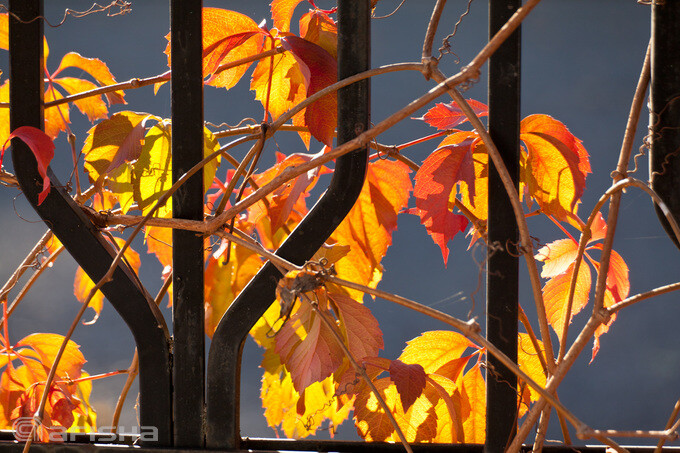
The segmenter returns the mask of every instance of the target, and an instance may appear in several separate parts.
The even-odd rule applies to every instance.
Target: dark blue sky
[[[649,37],[649,7],[629,1],[561,0],[540,4],[523,24],[522,115],[546,113],[564,122],[589,151],[593,168],[579,213],[584,218],[611,181],[609,174],[615,167],[632,96]],[[662,429],[677,397],[677,377],[680,372],[680,341],[675,333],[678,316],[677,295],[671,294],[625,310],[603,340],[599,357],[589,366],[589,351],[579,360],[561,388],[559,397],[578,417],[595,428]],[[159,74],[166,70],[165,36],[169,28],[167,1],[137,0],[130,15],[110,18],[100,15],[67,20],[61,28],[45,28],[51,52],[47,67],[53,71],[63,54],[71,50],[106,61],[118,81]],[[465,318],[480,273],[463,237],[453,240],[448,268],[444,268],[439,251],[414,216],[401,216],[393,245],[383,263],[387,271],[380,287]],[[631,270],[631,294],[676,281],[678,252],[661,229],[647,197],[631,190],[624,195],[615,249],[625,258]],[[72,295],[73,261],[64,255],[31,293],[13,317],[10,332],[14,341],[33,331],[63,333],[78,307]],[[373,65],[420,60],[422,41],[434,1],[408,0],[394,16],[373,22]],[[133,351],[132,339],[110,305],[95,326],[78,328],[75,337],[89,361],[85,368],[92,374],[127,367]],[[4,211],[0,232],[0,279],[5,279],[45,229],[15,190],[0,189],[0,206]],[[373,122],[377,122],[433,87],[416,72],[383,76],[372,83]],[[387,357],[396,358],[407,341],[425,330],[441,329],[445,326],[383,302],[369,302],[384,329]],[[261,117],[261,105],[254,101],[245,78],[230,92],[206,87],[205,116],[208,121],[234,123],[244,116]],[[260,351],[251,343],[245,350],[242,405],[242,435],[272,436],[264,421],[259,400]],[[451,45],[465,65],[486,42],[486,2],[476,0]],[[169,89],[165,85],[155,97],[151,87],[127,92],[128,109],[170,117]],[[95,385],[94,401],[102,424],[109,424],[112,403],[124,380],[115,378]],[[420,121],[407,120],[379,137],[381,144],[398,144],[432,132]],[[269,16],[267,1],[208,1],[204,4],[245,12],[257,22]],[[90,7],[91,1],[47,1],[46,13],[51,22],[58,22],[66,6],[82,11]],[[464,10],[465,2],[449,2],[435,44],[452,31],[455,22]],[[562,237],[560,231],[541,219],[531,219],[532,232],[543,244]],[[160,286],[160,267],[151,256],[143,267],[142,278],[152,293]],[[57,143],[57,175],[66,175],[70,160],[63,135]],[[73,110],[73,127],[81,147],[90,123]],[[304,151],[298,138],[288,135],[277,140],[284,153]],[[408,149],[407,156],[420,163],[437,143],[427,143]],[[486,101],[485,76],[465,94],[469,97]],[[521,304],[530,313],[533,305],[524,275]],[[449,56],[443,60],[442,70],[449,75],[461,68]],[[389,13],[398,2],[381,0],[378,13]],[[474,315],[483,319],[483,290],[477,297]],[[646,112],[634,146],[639,147],[646,128]],[[635,177],[647,181],[646,158]],[[343,436],[355,435],[351,421],[340,431]],[[131,408],[123,420],[129,426],[137,422]],[[585,322],[587,309],[573,321],[577,327]],[[559,432],[552,429],[549,438],[559,438]],[[6,54],[0,68],[7,73]]]

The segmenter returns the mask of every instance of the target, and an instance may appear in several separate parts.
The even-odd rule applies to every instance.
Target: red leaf
[[[46,173],[47,168],[54,156],[54,144],[51,138],[41,130],[31,126],[21,126],[13,131],[7,139],[18,138],[27,144],[33,153],[36,159],[38,172],[43,179],[43,188],[38,197],[38,206],[42,203],[50,191],[50,180]],[[1,166],[7,143],[6,141],[0,154],[0,166]]]
[[[423,163],[415,178],[416,182],[414,192],[416,199],[416,208],[408,211],[409,213],[418,214],[423,224],[434,241],[441,248],[444,262],[446,266],[449,253],[447,243],[459,232],[464,230],[468,223],[468,219],[461,215],[453,214],[449,208],[449,202],[453,188],[457,183],[462,181],[466,183],[471,200],[474,196],[474,170],[472,156],[472,149],[475,139],[467,138],[459,143],[442,146],[434,151]],[[448,139],[441,143],[447,143]]]
[[[207,82],[210,86],[219,75],[219,73],[215,73],[221,63],[233,49],[241,45],[253,36],[262,33],[260,29],[256,31],[250,31],[242,32],[227,36],[216,41],[203,50],[204,66],[204,72],[213,74]]]
[[[446,104],[442,103],[438,103],[433,107],[422,117],[412,119],[422,120],[426,122],[430,125],[440,130],[447,130],[452,129],[468,120],[462,110],[454,100],[450,103]],[[478,101],[471,99],[467,99],[468,103],[475,113],[479,117],[488,115],[488,107],[484,104]]]
[[[415,401],[422,393],[426,384],[426,374],[422,366],[418,364],[407,365],[399,360],[392,360],[389,368],[390,378],[395,384],[399,393],[404,411],[407,411]]]
[[[281,39],[282,45],[294,55],[305,78],[307,89],[307,98],[337,81],[337,62],[327,51],[318,45],[296,36],[288,36]],[[305,121],[312,135],[321,142],[331,147],[337,122],[337,97],[335,92],[325,96],[308,106],[305,111]]]

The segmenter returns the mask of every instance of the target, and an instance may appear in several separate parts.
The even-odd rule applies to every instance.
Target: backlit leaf
[[[486,386],[479,365],[475,365],[463,377],[464,400],[469,404],[469,415],[464,419],[463,426],[466,443],[484,443],[486,431]]]
[[[414,119],[422,120],[426,122],[431,126],[441,130],[450,130],[463,123],[468,121],[466,116],[456,102],[452,101],[451,103],[438,103],[427,112],[423,117],[415,118]],[[478,101],[471,99],[466,100],[470,106],[478,117],[488,116],[488,107],[484,104]]]
[[[320,46],[297,36],[287,36],[281,39],[282,45],[293,54],[304,77],[307,98],[337,81],[337,63],[335,58]],[[331,148],[337,122],[337,96],[334,92],[325,96],[305,108],[305,123],[308,127],[311,134],[318,140]]]
[[[382,378],[373,382],[393,415],[406,438],[407,442],[425,442],[433,440],[437,434],[437,421],[433,405],[426,395],[421,395],[406,412],[403,408],[397,389],[390,378]],[[399,442],[399,439],[385,412],[374,394],[364,386],[365,390],[356,396],[354,416],[358,434],[367,441],[382,441]]]
[[[291,373],[294,386],[297,391],[301,392],[314,382],[322,381],[331,375],[343,361],[344,355],[342,350],[329,328],[319,317],[309,304],[303,303],[297,311],[281,328],[275,338],[276,350],[287,370]]]
[[[608,269],[604,302],[604,308],[608,308],[628,297],[630,289],[629,274],[628,266],[620,255],[612,249],[610,257],[609,270]],[[591,361],[596,357],[600,347],[600,337],[608,331],[610,327],[616,319],[617,314],[613,313],[608,323],[599,326],[594,333],[594,342]],[[601,248],[601,244],[597,244],[595,248]]]
[[[300,27],[300,34],[303,38],[320,46],[326,50],[333,58],[337,58],[337,26],[335,22],[329,15],[322,11],[315,9],[307,13],[302,16],[299,23]]]
[[[560,339],[564,329],[564,322],[567,315],[567,308],[569,289],[574,270],[574,265],[572,262],[565,272],[557,275],[551,278],[543,287],[543,297],[548,321],[555,331]],[[577,314],[585,307],[588,302],[591,285],[591,274],[589,266],[583,261],[579,267],[571,312],[568,318],[570,324],[573,316]]]
[[[247,70],[250,64],[244,64],[222,71],[217,74],[215,72],[220,64],[231,62],[255,55],[261,51],[261,39],[259,35],[261,31],[255,22],[249,16],[233,11],[217,8],[202,8],[203,46],[204,55],[203,62],[203,76],[206,77],[212,74],[209,84],[213,86],[229,89],[237,83]],[[170,33],[165,36],[168,41],[165,52],[168,58],[168,67],[171,66],[171,52]]]
[[[572,239],[561,239],[550,243],[539,249],[535,258],[540,261],[544,262],[541,274],[541,277],[548,278],[564,273],[574,261],[577,258],[578,246]]]
[[[478,348],[465,337],[461,334],[451,331],[428,331],[409,341],[407,346],[403,351],[399,358],[403,362],[409,364],[420,364],[428,374],[438,373],[440,369],[449,363],[457,359],[461,358],[467,348]]]
[[[43,333],[35,333],[26,337],[21,340],[14,346],[15,350],[20,348],[29,347],[36,353],[33,354],[26,350],[20,353],[27,357],[36,357],[47,370],[51,367],[59,349],[64,339],[63,335]],[[70,339],[67,344],[56,371],[58,376],[62,377],[67,376],[73,379],[80,377],[83,365],[86,361],[80,349],[80,346]]]
[[[566,220],[576,215],[576,208],[584,191],[586,176],[590,169],[587,153],[577,138],[573,136],[563,124],[547,115],[532,115],[522,120],[520,137],[527,148],[527,154],[523,161],[522,180],[526,185],[529,195],[536,200],[544,213],[552,215],[559,220]]]
[[[545,387],[547,379],[539,357],[538,356],[539,353],[545,357],[545,353],[543,344],[539,339],[538,341],[540,352],[536,351],[535,347],[528,334],[524,333],[519,333],[518,342],[518,363],[521,370],[523,371],[537,383],[543,387]],[[531,402],[535,402],[540,398],[540,394],[527,384]]]
[[[406,165],[396,161],[381,160],[369,163],[366,179],[358,199],[351,211],[330,237],[339,244],[351,246],[348,255],[335,263],[338,277],[375,288],[382,277],[382,267],[380,263],[392,241],[392,233],[397,227],[397,215],[406,207],[412,186],[409,175],[410,170]],[[361,300],[362,293],[350,289],[349,293],[357,300]]]
[[[50,191],[50,180],[46,173],[46,171],[54,155],[54,144],[51,138],[39,129],[29,126],[22,126],[17,128],[9,135],[8,139],[17,138],[22,140],[31,150],[36,160],[38,173],[43,179],[42,191],[38,194],[38,204],[42,203]],[[0,153],[0,166],[1,166],[7,142],[5,142]]]
[[[344,334],[347,345],[355,360],[359,362],[364,358],[377,356],[380,350],[384,348],[383,337],[379,324],[368,307],[355,301],[355,300],[344,294],[328,292],[329,299],[335,304],[338,309],[338,316],[341,328]]]
[[[401,399],[402,407],[407,410],[412,406],[415,401],[422,393],[426,384],[426,375],[422,366],[418,364],[409,365],[404,363],[399,360],[394,360],[390,362],[389,372],[391,380],[396,386]]]
[[[74,294],[78,302],[85,303],[90,292],[94,288],[95,284],[80,266],[77,268],[74,283]],[[103,307],[103,303],[104,295],[99,289],[89,303],[89,307],[95,311],[95,317],[90,321],[84,324],[93,324],[98,318]],[[141,266],[140,255],[129,246],[124,253],[125,259],[130,265],[136,274]],[[114,238],[119,248],[124,245],[125,240],[120,238]]]
[[[464,216],[452,213],[448,203],[455,185],[462,181],[466,183],[469,197],[473,199],[475,192],[475,171],[472,156],[472,149],[475,145],[476,139],[469,133],[459,133],[446,138],[432,154],[425,160],[415,176],[414,194],[416,199],[416,207],[407,212],[420,215],[421,222],[426,228],[435,243],[441,248],[445,266],[447,263],[449,251],[447,244],[456,234],[464,230],[468,224],[468,220]]]
[[[279,31],[287,32],[290,31],[290,23],[295,9],[302,0],[272,0],[271,5],[271,12],[274,25]]]
[[[63,70],[69,67],[75,68],[85,72],[94,78],[101,86],[112,85],[116,83],[116,81],[105,63],[96,58],[86,58],[75,52],[70,52],[63,57],[57,70],[52,74],[54,78]],[[124,95],[123,91],[110,92],[105,94],[110,105],[118,104],[120,103],[125,104]]]
[[[92,96],[90,97],[74,101],[74,103],[82,113],[86,115],[91,122],[99,119],[106,118],[108,114],[108,110],[101,96]],[[91,90],[96,89],[97,85],[87,80],[73,77],[63,77],[53,80],[71,95]]]

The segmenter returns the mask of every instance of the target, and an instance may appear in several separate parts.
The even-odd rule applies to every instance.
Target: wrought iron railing
[[[331,441],[243,439],[239,427],[239,388],[241,352],[247,333],[273,300],[278,269],[266,264],[230,307],[216,329],[206,364],[203,304],[203,241],[193,233],[176,230],[174,234],[174,302],[171,338],[164,319],[151,299],[124,264],[120,264],[111,281],[104,285],[103,292],[128,325],[139,351],[140,425],[158,427],[158,440],[142,445],[161,452],[182,449],[352,451],[398,451],[403,447],[393,444]],[[203,96],[201,22],[202,0],[171,0],[172,79],[172,163],[174,181],[202,159],[203,125]],[[24,143],[14,139],[11,156],[22,191],[45,222],[94,281],[104,276],[116,253],[52,174],[52,191],[42,204],[36,204],[41,180],[31,153]],[[43,21],[34,19],[43,15],[43,0],[10,0],[10,104],[11,130],[23,125],[43,128]],[[339,157],[329,189],[276,253],[293,263],[302,264],[314,254],[350,210],[363,185],[367,161],[366,148]],[[519,30],[491,57],[489,73],[489,130],[517,184],[519,163],[520,37]],[[517,357],[518,260],[512,253],[493,253],[488,259],[487,308],[488,338],[510,357]],[[502,451],[515,428],[516,395],[514,375],[490,358],[497,379],[488,378],[487,445],[414,445],[416,451]],[[370,0],[338,0],[338,80],[368,69],[370,65]],[[349,141],[370,126],[370,83],[366,79],[338,91],[338,144]],[[518,242],[517,227],[507,195],[495,172],[490,172],[488,240],[505,244]],[[182,195],[173,197],[173,212],[176,217],[199,220],[203,217],[202,175],[198,172],[182,188]],[[521,4],[521,0],[490,0],[490,34],[494,34]],[[78,434],[74,443],[33,447],[44,451],[112,449],[105,445],[94,446],[97,435]],[[676,57],[680,21],[675,21],[671,32],[676,44],[675,50],[660,50],[658,59]],[[22,446],[9,437],[0,442],[0,449],[16,450]],[[666,189],[656,188],[671,198],[678,184],[672,182]],[[662,86],[680,86],[677,73],[672,81],[659,82]],[[118,442],[130,445],[133,438],[119,435]],[[551,451],[574,451],[569,447],[545,447]],[[657,33],[658,41],[667,45],[672,40]],[[582,451],[605,451],[602,446],[577,450]],[[653,98],[664,98],[660,91],[653,91]],[[653,451],[645,446],[630,451]],[[673,142],[670,153],[679,146]]]

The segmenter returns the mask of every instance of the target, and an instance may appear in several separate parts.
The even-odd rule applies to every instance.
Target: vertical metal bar
[[[652,7],[651,89],[650,94],[651,105],[650,122],[651,131],[650,176],[652,187],[666,204],[676,221],[680,221],[680,130],[677,126],[680,122],[680,1],[653,1]],[[664,214],[659,207],[655,204],[657,214],[664,228],[676,245],[680,246]]]
[[[514,249],[518,241],[518,228],[508,196],[493,163],[489,170],[488,240],[490,244],[499,244],[503,250],[489,249],[487,268],[487,312],[486,316],[487,338],[509,357],[517,361],[518,287],[518,259]],[[518,28],[490,59],[488,88],[489,116],[488,120],[489,132],[500,153],[517,188],[519,177],[520,76],[520,32]],[[490,355],[487,359],[487,428],[485,452],[503,452],[507,443],[516,430],[517,383],[515,375]],[[521,0],[489,0],[489,32],[492,37],[521,5]]]
[[[30,126],[43,129],[44,115],[43,99],[44,85],[43,77],[44,71],[43,40],[43,20],[35,20],[26,24],[30,20],[43,15],[43,0],[10,0],[9,7],[13,14],[9,17],[9,32],[15,37],[10,48],[10,101],[14,101],[10,123],[10,131],[22,126]],[[20,140],[14,139],[11,147],[16,150],[13,160],[16,166],[18,158],[21,166],[25,161],[28,166],[35,166],[35,161],[28,146]],[[43,182],[35,171],[35,180],[36,184]]]
[[[174,393],[173,398],[175,446],[201,448],[204,443],[204,384],[205,376],[204,291],[204,266],[203,237],[195,233],[181,230],[173,230],[173,320],[174,354],[173,373]],[[171,0],[171,53],[172,75],[171,79],[172,131],[172,176],[174,182],[203,158],[203,88],[202,65],[202,0]],[[182,186],[172,198],[173,217],[196,220],[203,220],[203,172],[199,171]]]
[[[207,394],[207,429],[206,444],[207,448],[238,449],[240,445],[239,402],[241,353],[248,332],[273,301],[276,284],[281,275],[275,267],[267,263],[237,297],[221,320],[213,336],[208,359]],[[276,252],[279,256],[299,265],[310,259],[350,211],[361,191],[365,177],[368,153],[367,148],[362,148],[336,159],[334,174],[327,191]],[[338,79],[370,69],[370,6],[368,0],[338,0]],[[370,82],[366,79],[338,91],[338,145],[352,139],[370,125]]]
[[[140,424],[145,427],[155,427],[158,435],[152,443],[156,446],[166,446],[171,444],[171,405],[170,398],[171,388],[169,364],[169,340],[163,316],[144,289],[137,286],[129,268],[121,263],[114,273],[111,281],[102,286],[102,291],[127,324],[132,332],[139,351]],[[61,185],[49,168],[48,173],[52,183],[51,192],[41,205],[37,205],[37,196],[42,184],[32,152],[22,141],[14,139],[12,145],[12,158],[15,171],[24,195],[93,281],[99,280],[110,267],[115,252]],[[9,5],[10,12],[9,30],[10,66],[10,126],[12,130],[20,126],[31,126],[43,129],[43,21],[37,18],[43,15],[43,0],[12,0]]]

